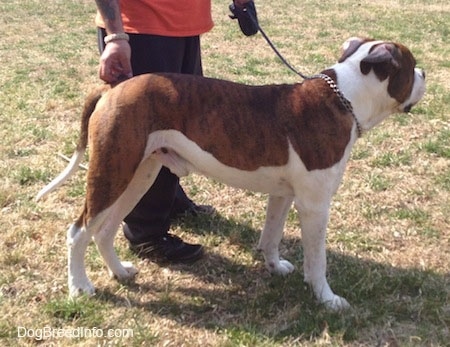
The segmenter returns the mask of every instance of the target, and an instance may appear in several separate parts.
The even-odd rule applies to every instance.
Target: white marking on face
[[[414,76],[414,82],[410,97],[403,103],[399,107],[399,112],[409,112],[412,106],[418,103],[425,93],[426,86],[425,79],[425,72],[421,69],[415,67]]]

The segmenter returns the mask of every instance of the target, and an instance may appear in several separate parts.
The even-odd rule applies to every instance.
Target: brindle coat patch
[[[350,138],[354,118],[344,108],[339,99],[326,82],[320,79],[310,80],[294,85],[249,86],[221,80],[192,76],[169,74],[150,74],[138,76],[130,83],[126,81],[111,89],[98,104],[90,119],[90,165],[99,169],[88,173],[87,183],[94,190],[90,196],[104,196],[102,207],[89,204],[91,216],[114,202],[127,186],[143,156],[149,133],[160,130],[177,130],[225,165],[242,170],[252,171],[262,167],[274,167],[286,165],[289,159],[289,142],[308,170],[325,169],[340,161]],[[114,181],[115,189],[111,189],[108,183]],[[96,178],[109,177],[107,182]],[[127,158],[127,163],[121,162],[120,158]],[[118,137],[127,141],[117,141]]]

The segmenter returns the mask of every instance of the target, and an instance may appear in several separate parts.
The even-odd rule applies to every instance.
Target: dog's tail
[[[103,85],[95,89],[90,93],[86,99],[82,112],[80,134],[79,141],[70,161],[66,168],[37,194],[36,201],[40,200],[43,197],[56,189],[64,183],[68,177],[70,177],[78,168],[80,163],[83,158],[88,142],[88,130],[89,120],[98,102],[104,93],[110,89],[110,85]]]

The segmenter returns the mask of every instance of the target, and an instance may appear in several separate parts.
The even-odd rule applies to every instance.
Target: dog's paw
[[[138,272],[138,270],[133,266],[131,262],[123,261],[122,263],[121,261],[122,268],[120,272],[115,273],[110,270],[109,271],[110,276],[120,281],[125,281],[133,278]]]
[[[95,289],[91,282],[87,281],[83,283],[69,283],[69,297],[74,298],[83,295],[93,296],[95,293]]]
[[[344,298],[337,295],[335,295],[329,300],[323,301],[324,306],[329,310],[332,311],[337,312],[349,309],[351,307],[347,300]]]
[[[331,289],[327,281],[326,280],[325,276],[320,276],[313,281],[309,275],[305,274],[305,282],[311,285],[318,302],[324,305],[326,309],[336,312],[348,309],[351,307],[346,299],[335,294]]]
[[[295,269],[294,265],[289,262],[289,261],[282,259],[281,259],[277,262],[271,261],[266,264],[267,269],[273,274],[285,276],[293,272]]]
[[[131,262],[123,261],[125,262],[121,262],[122,266],[124,267],[127,272],[127,278],[131,278],[135,276],[138,272],[137,268],[135,268]]]

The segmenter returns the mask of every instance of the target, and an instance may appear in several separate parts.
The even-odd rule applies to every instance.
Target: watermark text
[[[20,326],[17,329],[17,338],[31,338],[39,341],[57,339],[121,339],[132,338],[134,337],[134,333],[133,329],[106,329],[94,327],[89,328],[85,327],[54,328],[49,326],[47,326],[40,328],[28,328]]]

